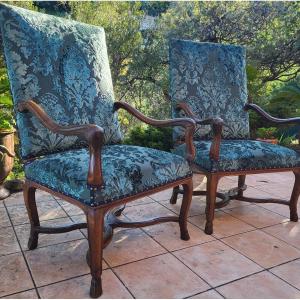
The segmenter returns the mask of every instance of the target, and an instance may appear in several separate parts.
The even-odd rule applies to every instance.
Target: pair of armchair
[[[103,28],[84,24],[1,4],[0,9],[0,23],[5,55],[14,103],[21,146],[21,155],[25,165],[25,175],[24,198],[31,225],[31,231],[28,247],[34,250],[37,246],[39,233],[60,233],[82,228],[88,228],[89,251],[86,255],[92,277],[90,291],[91,298],[101,296],[102,251],[112,237],[113,229],[117,227],[141,227],[163,222],[179,222],[181,239],[188,240],[187,215],[193,195],[206,195],[207,199],[205,233],[212,234],[215,207],[225,206],[232,197],[242,201],[282,203],[290,207],[292,221],[297,221],[297,202],[300,192],[300,154],[290,149],[257,141],[249,140],[249,123],[247,110],[252,109],[268,120],[277,123],[300,123],[300,118],[282,120],[271,117],[256,105],[247,103],[247,94],[245,64],[245,51],[242,47],[176,40],[170,43],[170,70],[171,82],[170,91],[172,102],[173,119],[162,121],[148,118],[124,102],[114,102],[113,90]],[[141,121],[154,126],[174,126],[174,154],[147,148],[120,144],[122,139],[116,112],[120,109],[124,109]],[[179,217],[163,217],[143,222],[125,222],[117,219],[126,203],[167,188],[174,188],[171,203],[176,203],[178,193],[184,193]],[[87,222],[59,228],[48,228],[40,225],[35,198],[35,189],[41,189],[59,197],[81,208],[86,215]],[[295,183],[290,201],[275,199],[251,199],[243,196],[246,174],[283,171],[294,171]],[[226,194],[217,193],[217,187],[220,177],[229,175],[239,176],[238,188]],[[207,175],[207,191],[193,191],[192,170]],[[223,200],[216,202],[217,196]]]

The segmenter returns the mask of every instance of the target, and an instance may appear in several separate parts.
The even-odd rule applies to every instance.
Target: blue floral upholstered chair
[[[206,221],[205,232],[212,235],[213,227],[214,211],[216,207],[221,207],[227,204],[231,198],[243,201],[263,203],[277,203],[288,205],[290,209],[290,220],[296,222],[298,218],[297,211],[297,203],[300,192],[300,154],[288,148],[259,141],[249,139],[249,121],[248,110],[252,109],[267,121],[279,124],[300,123],[300,118],[294,118],[285,120],[272,117],[256,105],[247,103],[247,83],[245,65],[245,50],[239,46],[204,43],[182,40],[170,40],[170,95],[172,103],[172,111],[173,117],[188,116],[196,121],[197,127],[194,137],[194,143],[196,150],[196,155],[193,164],[193,171],[204,174],[207,178],[207,191],[194,191],[192,195],[206,195]],[[295,182],[290,201],[278,199],[256,199],[242,196],[246,187],[245,182],[246,174],[276,172],[293,171],[295,176]],[[238,175],[238,187],[224,194],[216,192],[220,177]],[[174,151],[177,154],[183,155],[186,145],[182,142],[183,132],[180,128],[175,128],[173,134],[175,140],[177,144]],[[181,189],[175,187],[170,202],[174,204]],[[216,198],[221,198],[221,202],[216,202]]]
[[[87,261],[90,267],[92,277],[90,291],[91,298],[102,295],[101,277],[102,269],[102,250],[111,239],[114,227],[141,227],[163,222],[179,222],[182,240],[189,240],[187,228],[187,216],[192,196],[192,174],[189,162],[181,156],[153,149],[120,144],[122,137],[120,132],[116,111],[121,108],[126,110],[140,120],[155,126],[184,126],[187,146],[187,159],[191,161],[195,155],[192,138],[195,128],[195,121],[189,118],[169,120],[156,120],[146,117],[128,104],[114,101],[113,89],[103,28],[1,4],[0,9],[0,22],[4,51],[13,98],[17,124],[21,145],[21,156],[25,165],[24,199],[31,224],[31,232],[28,244],[30,250],[37,247],[39,233],[60,233],[82,228],[88,228],[89,250],[87,254]],[[184,198],[179,217],[170,216],[158,218],[142,222],[123,222],[117,218],[124,207],[124,203],[179,185],[184,185]],[[35,197],[36,188],[57,196],[81,208],[86,215],[87,222],[58,228],[40,226]]]

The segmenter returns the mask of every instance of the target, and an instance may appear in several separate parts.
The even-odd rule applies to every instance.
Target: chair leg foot
[[[179,186],[175,187],[173,189],[172,195],[170,199],[170,204],[175,204],[177,203],[177,199],[179,190]]]
[[[190,236],[188,230],[184,231],[185,230],[181,230],[181,239],[185,241],[186,241],[190,240]]]
[[[205,228],[204,232],[208,235],[214,234],[213,233],[213,223],[210,223],[206,222]]]
[[[189,210],[191,204],[193,191],[193,183],[192,178],[188,183],[184,184],[183,185],[184,194],[183,195],[182,203],[180,211],[179,219],[180,233],[181,239],[186,241],[190,239],[190,238],[187,226],[187,221]]]
[[[298,216],[297,212],[290,212],[290,221],[294,222],[298,222]]]
[[[29,183],[25,182],[23,189],[24,200],[29,218],[31,226],[30,235],[28,243],[28,249],[31,250],[36,249],[38,245],[38,234],[35,229],[36,227],[40,226],[39,216],[38,213],[36,204],[35,193],[36,189],[28,184]]]
[[[102,290],[102,285],[101,276],[100,278],[96,278],[92,277],[90,289],[90,294],[91,298],[97,298],[101,296],[103,291]]]
[[[206,215],[206,221],[205,230],[204,230],[206,234],[211,235],[213,232],[213,223],[216,200],[217,192],[217,187],[219,179],[218,175],[212,174],[211,174],[207,176],[207,185],[206,206],[206,211],[205,209]]]
[[[93,298],[97,298],[101,296],[103,292],[102,287],[102,281],[101,276],[99,277],[94,277],[92,276],[90,288],[90,297]]]
[[[297,206],[298,200],[300,193],[300,171],[294,172],[295,177],[295,181],[292,193],[290,200],[290,206],[289,204],[290,210],[290,221],[297,222],[298,220]]]

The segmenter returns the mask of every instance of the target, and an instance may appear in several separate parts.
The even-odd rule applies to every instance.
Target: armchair
[[[206,222],[205,231],[208,235],[213,233],[214,209],[227,205],[231,199],[260,203],[277,203],[289,206],[291,221],[298,221],[297,208],[297,203],[300,192],[300,154],[288,148],[249,139],[249,121],[248,110],[253,110],[263,118],[277,125],[295,123],[300,124],[300,118],[293,118],[285,120],[272,117],[258,106],[254,104],[247,103],[247,87],[245,63],[245,50],[239,46],[195,42],[183,40],[172,40],[170,44],[170,88],[173,117],[188,116],[196,121],[197,127],[194,137],[194,142],[196,150],[196,155],[192,164],[195,172],[203,174],[207,177],[207,191],[194,191],[192,195],[206,195]],[[247,174],[252,174],[290,171],[294,172],[295,178],[294,186],[290,201],[278,199],[256,199],[243,196],[243,192],[246,188],[245,181]],[[238,176],[238,187],[225,193],[217,192],[218,182],[222,176]],[[173,135],[176,144],[175,153],[183,155],[185,147],[181,129],[175,127]],[[175,187],[170,202],[176,204],[177,196],[181,191],[179,187]],[[221,198],[220,202],[216,202],[216,198]]]
[[[188,240],[187,217],[192,195],[192,175],[189,163],[194,157],[195,153],[192,138],[195,128],[195,121],[188,118],[180,118],[162,121],[146,117],[128,104],[114,101],[113,89],[107,54],[104,31],[102,28],[22,9],[4,4],[0,4],[0,25],[4,48],[4,52],[11,86],[25,172],[24,199],[31,225],[31,229],[28,247],[31,251],[37,247],[39,233],[55,234],[87,227],[88,233],[89,249],[87,255],[87,262],[90,266],[92,279],[90,289],[90,297],[99,297],[102,293],[101,277],[102,269],[102,251],[112,238],[113,229],[117,227],[141,227],[163,222],[178,222],[182,240]],[[185,130],[185,141],[188,151],[185,159],[177,155],[153,149],[121,144],[122,138],[117,117],[117,110],[123,108],[141,121],[154,126],[183,126]],[[179,217],[170,216],[157,218],[143,222],[125,222],[117,219],[126,203],[177,185],[184,185],[184,198]],[[41,189],[81,208],[86,216],[87,222],[56,228],[41,226],[39,219],[35,198],[35,189]]]

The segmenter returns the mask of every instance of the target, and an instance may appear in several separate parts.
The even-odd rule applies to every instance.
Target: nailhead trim
[[[165,181],[164,183],[151,186],[146,188],[141,191],[127,194],[108,200],[100,202],[97,202],[96,197],[96,191],[99,189],[91,187],[89,188],[90,192],[90,197],[89,201],[80,198],[70,194],[63,192],[48,185],[49,184],[42,183],[35,179],[33,179],[28,176],[25,178],[40,185],[48,188],[54,191],[74,199],[92,207],[95,207],[110,203],[132,196],[137,195],[145,191],[149,191],[155,188],[180,180],[187,178],[192,176],[193,175],[192,171],[185,176],[177,178],[174,180],[169,181]]]

